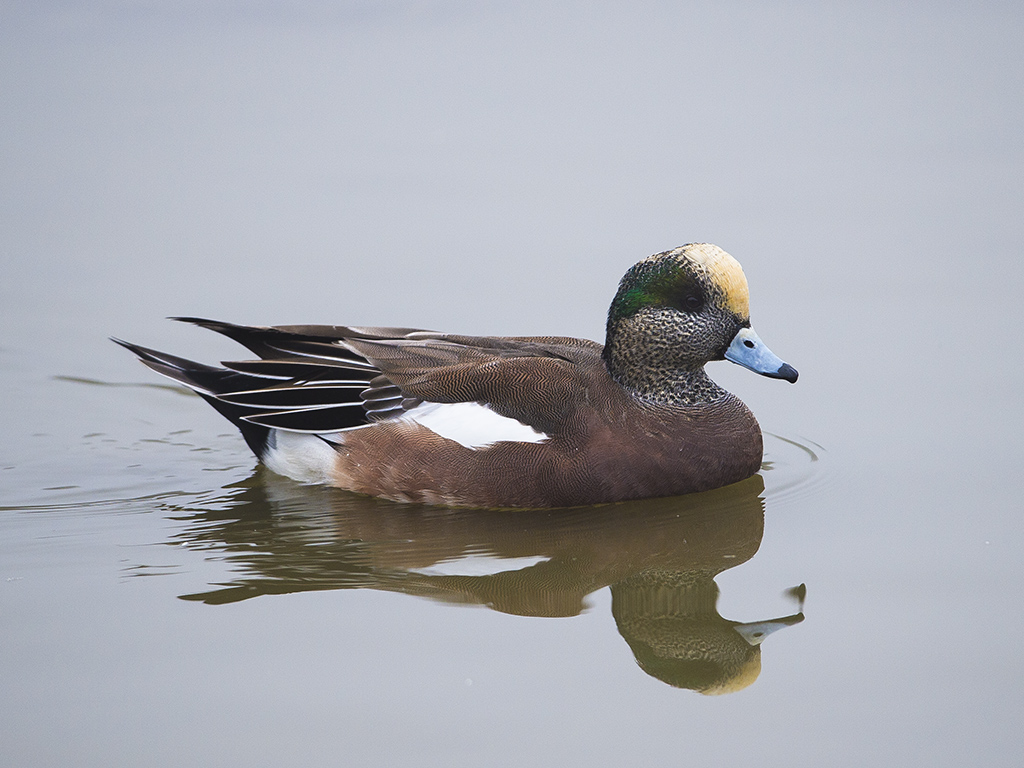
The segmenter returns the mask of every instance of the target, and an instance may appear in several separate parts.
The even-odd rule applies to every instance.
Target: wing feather
[[[443,334],[417,329],[306,325],[280,326],[245,326],[198,318],[174,318],[227,335],[257,355],[259,360],[230,361],[217,368],[127,344],[147,365],[221,403],[237,418],[255,425],[301,432],[332,432],[398,416],[426,401],[442,403],[475,402],[551,435],[585,396],[588,372],[600,363],[601,345],[588,341],[558,337],[480,337]]]

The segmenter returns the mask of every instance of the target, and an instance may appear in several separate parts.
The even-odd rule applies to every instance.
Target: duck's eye
[[[688,294],[684,297],[683,304],[684,308],[689,311],[699,311],[703,306],[703,297],[698,294]]]

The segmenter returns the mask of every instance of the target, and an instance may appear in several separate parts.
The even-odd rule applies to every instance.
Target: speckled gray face
[[[729,359],[764,375],[796,381],[796,371],[771,353],[750,329],[747,282],[737,261],[719,248],[708,244],[692,244],[649,257],[633,266],[622,279],[609,313],[604,358],[614,379],[643,397],[665,403],[695,404],[711,402],[728,394],[709,379],[703,369],[708,361]]]
[[[720,249],[709,251],[730,269],[723,269],[718,262],[711,262],[717,271],[708,269],[706,250],[696,246],[685,246],[644,259],[630,269],[622,280],[609,312],[607,338],[608,346],[630,347],[629,355],[642,357],[643,365],[691,366],[702,365],[709,360],[722,359],[726,348],[740,327],[747,324],[745,282],[738,264]],[[724,274],[729,281],[719,279]]]

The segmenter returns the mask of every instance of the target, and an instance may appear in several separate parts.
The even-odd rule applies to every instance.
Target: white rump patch
[[[499,442],[539,443],[548,440],[550,436],[512,418],[501,416],[486,406],[473,402],[446,404],[425,402],[401,416],[398,420],[415,422],[443,437],[454,441],[469,449],[482,449]]]
[[[274,429],[271,434],[268,445],[272,445],[260,459],[273,472],[301,482],[320,484],[328,484],[333,481],[338,455],[335,449],[315,435],[291,432]]]

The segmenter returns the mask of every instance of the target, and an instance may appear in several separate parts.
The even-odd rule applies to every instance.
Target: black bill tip
[[[799,375],[797,370],[787,363],[785,363],[775,372],[775,377],[786,380],[791,383],[795,383],[797,380]]]

